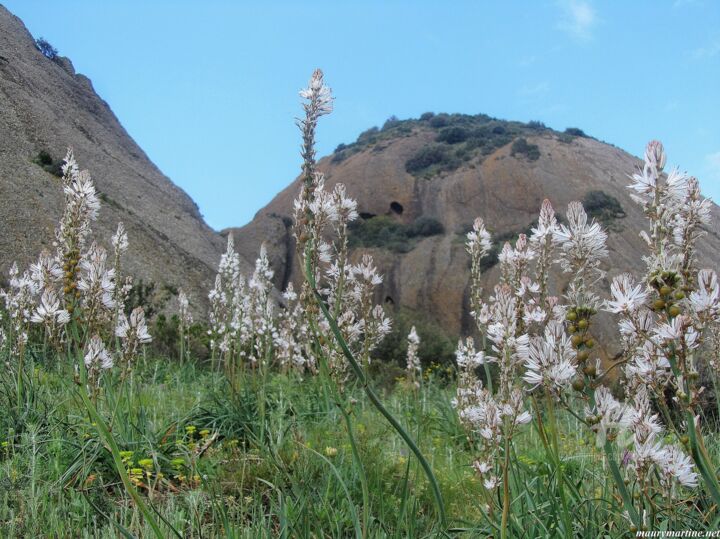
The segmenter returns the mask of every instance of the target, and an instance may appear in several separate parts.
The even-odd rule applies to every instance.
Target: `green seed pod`
[[[580,330],[584,330],[588,328],[589,324],[588,320],[587,319],[583,319],[578,322],[578,326]]]

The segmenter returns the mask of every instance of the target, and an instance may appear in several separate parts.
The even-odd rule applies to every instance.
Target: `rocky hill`
[[[644,267],[641,257],[645,250],[637,232],[647,224],[639,207],[629,198],[628,177],[641,162],[622,150],[589,137],[577,128],[559,134],[534,121],[529,124],[501,121],[482,115],[435,115],[427,113],[418,120],[388,121],[382,129],[372,129],[362,134],[354,144],[343,145],[319,163],[330,187],[341,181],[358,203],[361,218],[350,235],[355,257],[365,250],[373,254],[385,278],[379,299],[397,308],[401,306],[420,317],[428,317],[452,336],[471,331],[472,325],[468,315],[469,260],[464,248],[464,236],[476,216],[482,216],[496,240],[511,240],[534,224],[543,198],[549,198],[558,213],[563,213],[571,200],[583,200],[589,212],[608,227],[612,266],[608,266],[609,275]],[[247,259],[254,254],[263,240],[268,244],[279,288],[299,279],[290,227],[292,202],[300,187],[297,179],[261,210],[247,226],[234,230],[237,245]],[[701,263],[714,267],[720,262],[720,209],[713,207],[714,222],[701,249]],[[497,281],[499,272],[494,260],[487,261],[486,292]],[[608,319],[598,327],[599,339],[611,328]],[[556,268],[555,279],[566,281]]]
[[[103,202],[99,222],[95,225],[96,237],[109,240],[119,221],[125,222],[130,238],[130,250],[127,257],[130,273],[149,282],[185,287],[197,302],[204,300],[225,241],[204,222],[194,202],[179,188],[163,175],[125,131],[107,104],[95,92],[89,78],[75,72],[69,59],[61,57],[48,58],[39,51],[33,38],[19,19],[0,5],[0,224],[0,273],[5,276],[9,266],[14,260],[27,265],[42,248],[50,246],[53,230],[62,210],[62,192],[56,169],[68,146],[72,146],[80,166],[90,171]]]

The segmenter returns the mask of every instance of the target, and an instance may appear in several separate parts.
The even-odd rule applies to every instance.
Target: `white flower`
[[[58,262],[56,257],[52,257],[47,251],[42,251],[37,262],[30,265],[30,275],[35,284],[38,289],[46,288],[51,286],[63,277],[63,271]]]
[[[63,325],[69,322],[70,316],[66,310],[60,308],[60,301],[56,292],[51,289],[45,289],[40,299],[40,303],[31,317],[31,321],[35,323],[57,323]]]
[[[302,105],[307,109],[316,117],[331,113],[333,109],[333,100],[330,88],[324,84],[323,75],[322,71],[318,69],[314,71],[307,88],[300,91],[299,95],[309,103]]]
[[[698,274],[698,289],[690,293],[689,300],[691,307],[698,317],[702,319],[715,319],[720,311],[720,288],[715,270],[703,269]]]
[[[418,382],[415,379],[416,375],[421,372],[421,367],[420,360],[418,356],[418,350],[420,342],[415,326],[412,326],[411,330],[407,337],[408,344],[406,365],[406,369],[411,380]]]
[[[144,311],[142,307],[136,307],[131,313],[129,320],[123,314],[120,318],[115,332],[116,336],[124,340],[132,340],[142,344],[151,342],[152,338],[148,330],[145,319]]]
[[[633,277],[629,274],[625,273],[614,278],[611,287],[611,293],[614,300],[606,302],[607,310],[613,313],[632,313],[638,310],[647,301],[648,293],[646,289],[640,284],[634,285]]]
[[[528,357],[525,362],[526,371],[523,378],[533,389],[544,384],[550,391],[560,391],[566,388],[576,373],[575,359],[577,354],[571,343],[569,337],[565,334],[561,323],[553,320],[547,324],[543,337],[535,337],[530,342]]]
[[[694,488],[698,486],[697,473],[693,471],[693,466],[692,461],[689,456],[683,453],[678,447],[672,445],[664,448],[662,452],[656,456],[656,461],[665,476],[673,479],[683,486],[690,488]]]
[[[85,366],[89,369],[99,369],[106,370],[112,368],[113,364],[112,356],[109,354],[99,336],[95,335],[90,340],[84,358]]]
[[[485,227],[482,219],[479,217],[474,220],[473,229],[467,233],[467,251],[473,256],[483,257],[492,249],[491,236]]]
[[[128,240],[128,236],[123,223],[119,221],[116,232],[112,237],[111,242],[115,251],[116,257],[123,253],[127,250],[129,244]]]
[[[647,144],[644,157],[647,164],[654,167],[658,171],[662,171],[665,166],[666,160],[666,156],[664,148],[661,142],[656,140],[652,140]]]
[[[608,252],[605,246],[607,234],[596,221],[589,224],[587,215],[581,203],[576,201],[568,205],[567,215],[568,225],[560,225],[554,234],[554,239],[560,244],[561,254],[560,262],[564,272],[581,272],[597,268],[601,260],[607,257]]]
[[[485,363],[485,355],[483,351],[475,351],[474,341],[472,337],[468,337],[465,342],[459,340],[456,352],[456,361],[459,368],[466,371],[470,371]]]

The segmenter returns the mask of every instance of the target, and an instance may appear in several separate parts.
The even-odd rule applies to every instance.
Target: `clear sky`
[[[352,142],[364,129],[381,124],[390,116],[415,117],[426,111],[480,113],[511,120],[538,120],[556,129],[578,126],[589,134],[640,156],[647,141],[656,137],[665,143],[670,162],[699,177],[705,193],[720,202],[720,2],[713,0],[594,1],[590,0],[464,1],[401,1],[253,2],[210,0],[0,0],[23,20],[35,37],[43,36],[74,63],[77,71],[87,75],[129,132],[159,168],[193,197],[209,224],[216,229],[244,224],[299,173],[299,138],[293,119],[301,113],[297,94],[315,67],[322,67],[336,97],[336,111],[321,123],[318,154],[325,155],[341,142]]]

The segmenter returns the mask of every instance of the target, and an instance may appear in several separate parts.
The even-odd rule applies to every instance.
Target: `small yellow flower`
[[[334,457],[336,456],[338,452],[337,448],[333,447],[326,447],[324,451],[325,455],[329,457]]]
[[[209,435],[211,431],[208,429],[204,429],[199,432],[199,433],[202,438],[207,438]]]
[[[153,460],[149,458],[145,458],[147,459],[140,459],[137,464],[141,467],[147,470],[151,469],[153,466]]]

